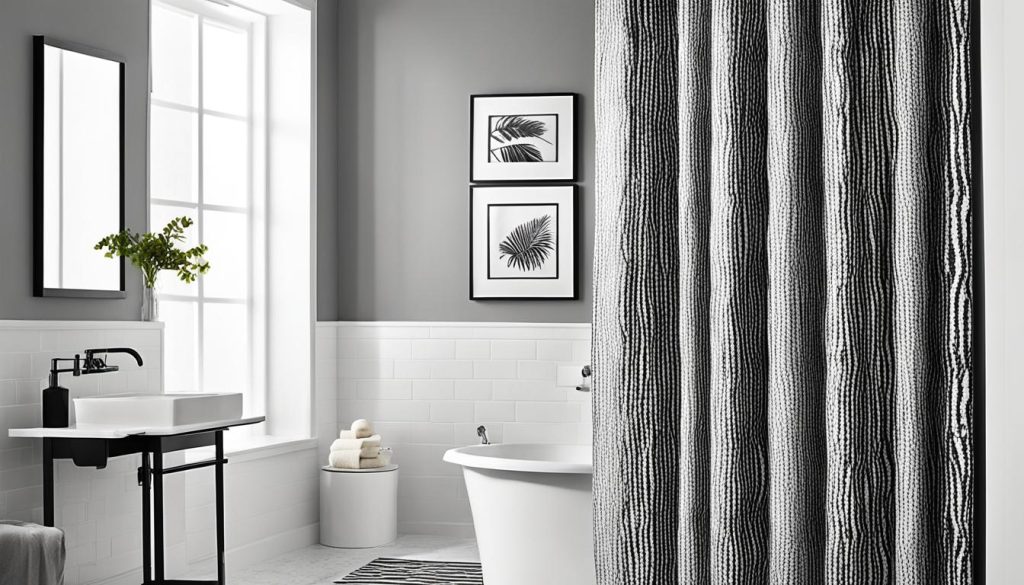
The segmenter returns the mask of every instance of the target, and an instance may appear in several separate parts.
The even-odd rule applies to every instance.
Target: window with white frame
[[[262,160],[266,94],[265,17],[235,5],[229,10],[202,0],[153,0],[151,16],[150,185],[150,230],[158,230],[173,217],[188,216],[194,220],[189,245],[199,240],[209,247],[210,272],[190,285],[180,282],[173,274],[162,274],[157,287],[160,317],[165,324],[165,392],[244,392],[246,415],[265,413],[264,375],[259,366],[265,362],[263,290],[266,258],[260,251],[265,238],[266,174]]]

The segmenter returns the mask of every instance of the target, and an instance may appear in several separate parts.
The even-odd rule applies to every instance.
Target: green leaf
[[[195,281],[197,274],[205,274],[209,269],[209,263],[202,258],[209,248],[201,244],[187,250],[179,249],[175,243],[185,241],[184,230],[193,225],[193,220],[186,216],[174,218],[158,232],[137,233],[127,230],[106,236],[95,245],[96,250],[105,250],[104,257],[111,258],[117,256],[127,258],[143,272],[146,287],[154,287],[160,270],[174,270],[180,279],[188,284]]]

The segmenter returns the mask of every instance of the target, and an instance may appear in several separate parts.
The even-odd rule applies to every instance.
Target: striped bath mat
[[[334,583],[373,585],[483,585],[480,563],[435,561],[389,558],[378,558]]]

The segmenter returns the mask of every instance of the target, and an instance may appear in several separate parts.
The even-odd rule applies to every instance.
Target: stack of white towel
[[[349,469],[367,469],[381,467],[389,463],[390,455],[390,450],[385,448],[382,452],[380,435],[374,433],[372,424],[363,418],[353,422],[349,430],[341,430],[339,438],[332,443],[329,458],[329,465],[334,468]]]

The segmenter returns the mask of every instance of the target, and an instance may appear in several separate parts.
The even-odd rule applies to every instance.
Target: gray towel
[[[0,585],[64,585],[64,569],[66,554],[63,530],[19,521],[0,521]]]

